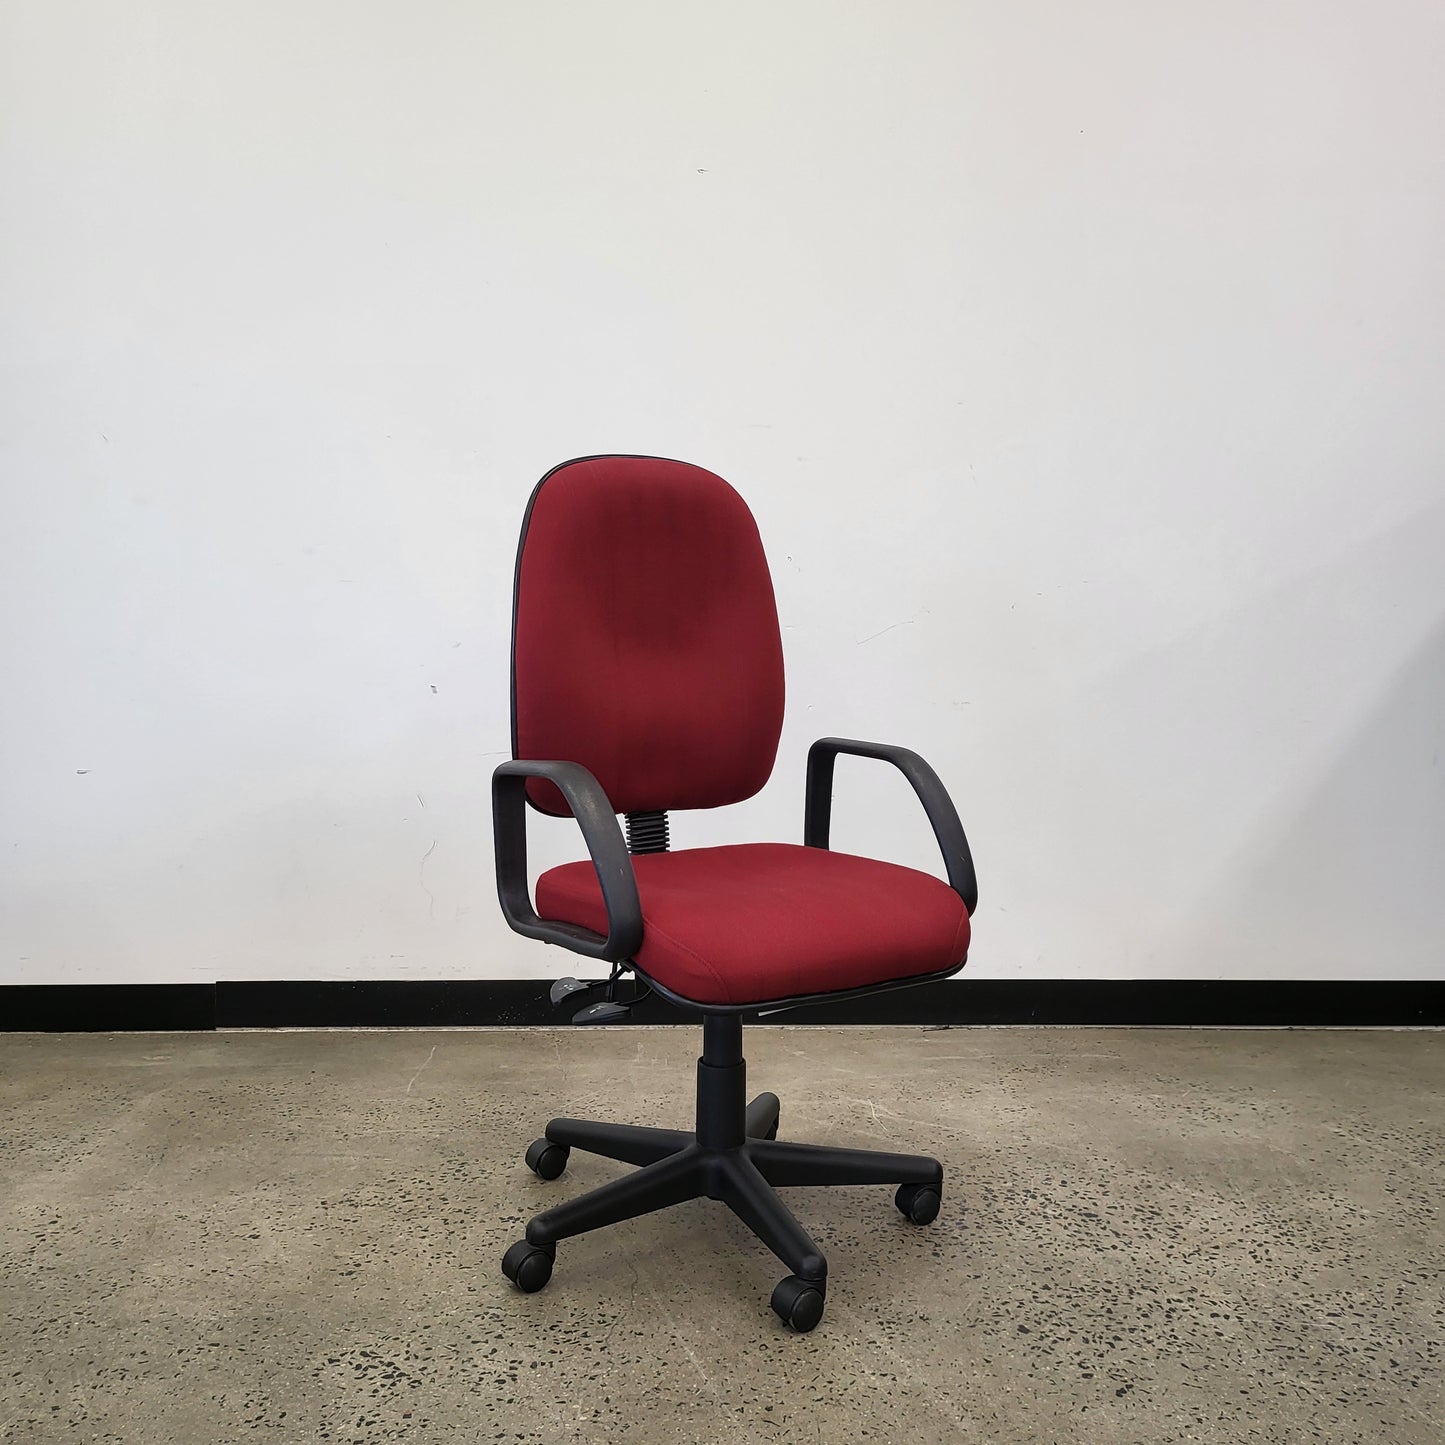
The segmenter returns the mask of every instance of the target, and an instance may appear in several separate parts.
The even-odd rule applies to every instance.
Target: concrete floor
[[[949,1170],[943,1217],[928,1230],[905,1224],[884,1189],[791,1191],[789,1199],[831,1259],[827,1316],[814,1335],[790,1335],[767,1309],[780,1267],[722,1207],[703,1201],[562,1244],[552,1285],[533,1297],[513,1292],[497,1263],[532,1211],[614,1176],[624,1167],[575,1153],[563,1179],[544,1184],[523,1168],[521,1150],[553,1112],[688,1126],[696,1033],[676,1029],[0,1037],[0,1441],[290,1441],[985,1442],[1365,1441],[1437,1445],[1445,1435],[1442,1395],[1445,1036],[1436,1033],[753,1029],[748,1038],[751,1084],[783,1095],[783,1136],[936,1152]]]

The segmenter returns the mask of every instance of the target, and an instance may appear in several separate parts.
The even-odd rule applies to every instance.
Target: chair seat
[[[969,916],[957,892],[933,875],[890,863],[817,848],[783,844],[746,844],[637,855],[633,857],[645,934],[634,960],[641,971],[672,992],[697,1004],[740,1005],[864,987],[952,969],[965,961],[970,935]],[[576,862],[544,871],[535,888],[539,916],[607,933],[607,919],[595,870],[590,862]]]

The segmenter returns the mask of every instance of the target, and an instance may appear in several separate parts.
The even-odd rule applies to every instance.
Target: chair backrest
[[[755,521],[741,497],[720,477],[687,463],[652,457],[598,456],[563,463],[539,481],[528,506],[519,546],[514,595],[512,699],[514,757],[578,761],[595,774],[617,813],[715,807],[751,797],[771,774],[782,725],[784,690],[781,642],[772,583]],[[566,816],[567,806],[551,784],[532,782],[527,796],[543,811]]]

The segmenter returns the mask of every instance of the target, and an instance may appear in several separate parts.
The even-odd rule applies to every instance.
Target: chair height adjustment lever
[[[556,981],[548,992],[553,1007],[560,1006],[570,999],[597,989],[606,989],[606,999],[585,1006],[572,1016],[572,1023],[577,1025],[625,1022],[629,1016],[632,1004],[638,1000],[619,1001],[616,997],[619,973],[615,971],[609,980],[581,980],[569,976]]]
[[[630,1005],[607,1001],[601,1001],[585,1007],[573,1015],[572,1023],[578,1025],[616,1023],[626,1022],[630,1015],[631,1010]]]
[[[600,985],[600,981],[584,981],[571,976],[558,979],[551,987],[549,991],[550,1002],[553,1007],[558,1007],[568,998],[580,992],[585,992]]]

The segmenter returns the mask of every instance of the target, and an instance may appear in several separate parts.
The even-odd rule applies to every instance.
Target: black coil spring
[[[629,853],[636,855],[669,851],[669,825],[667,811],[658,810],[626,813],[626,837]]]

